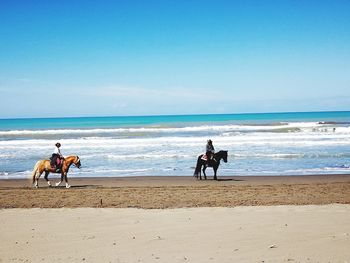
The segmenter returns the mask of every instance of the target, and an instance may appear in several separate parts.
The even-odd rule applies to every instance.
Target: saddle
[[[203,154],[201,158],[202,160],[207,161],[208,159],[207,155],[205,154]]]
[[[203,160],[206,162],[207,167],[213,167],[213,163],[218,161],[215,160],[215,158],[209,159],[208,158],[206,154],[203,154],[201,158]]]

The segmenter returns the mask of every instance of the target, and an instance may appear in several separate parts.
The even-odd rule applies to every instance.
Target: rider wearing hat
[[[213,159],[213,158],[215,151],[214,147],[212,143],[212,141],[210,138],[208,141],[207,139],[206,149],[206,153],[207,159],[208,161]]]

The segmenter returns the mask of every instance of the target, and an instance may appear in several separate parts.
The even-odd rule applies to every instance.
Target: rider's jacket
[[[214,146],[208,143],[207,142],[206,148],[206,152],[210,152],[214,154],[215,152]]]

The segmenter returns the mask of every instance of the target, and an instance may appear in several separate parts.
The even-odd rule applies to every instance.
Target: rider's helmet
[[[210,139],[209,139],[206,141],[210,144],[212,144],[212,140]]]
[[[61,148],[61,144],[58,142],[54,145],[59,148],[60,146]]]

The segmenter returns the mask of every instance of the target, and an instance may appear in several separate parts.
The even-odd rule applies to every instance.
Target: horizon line
[[[165,117],[188,116],[202,116],[209,115],[213,116],[218,115],[237,115],[270,114],[280,114],[303,113],[333,113],[346,112],[350,112],[350,110],[339,110],[333,111],[322,110],[318,111],[285,111],[277,112],[279,111],[273,112],[254,112],[232,113],[209,113],[187,114],[161,114],[139,115],[110,115],[88,116],[71,116],[37,117],[14,117],[16,118],[10,117],[0,118],[0,120],[19,120],[42,119],[59,119],[72,118],[70,119],[79,118],[108,118],[121,117],[119,118],[128,117]]]

